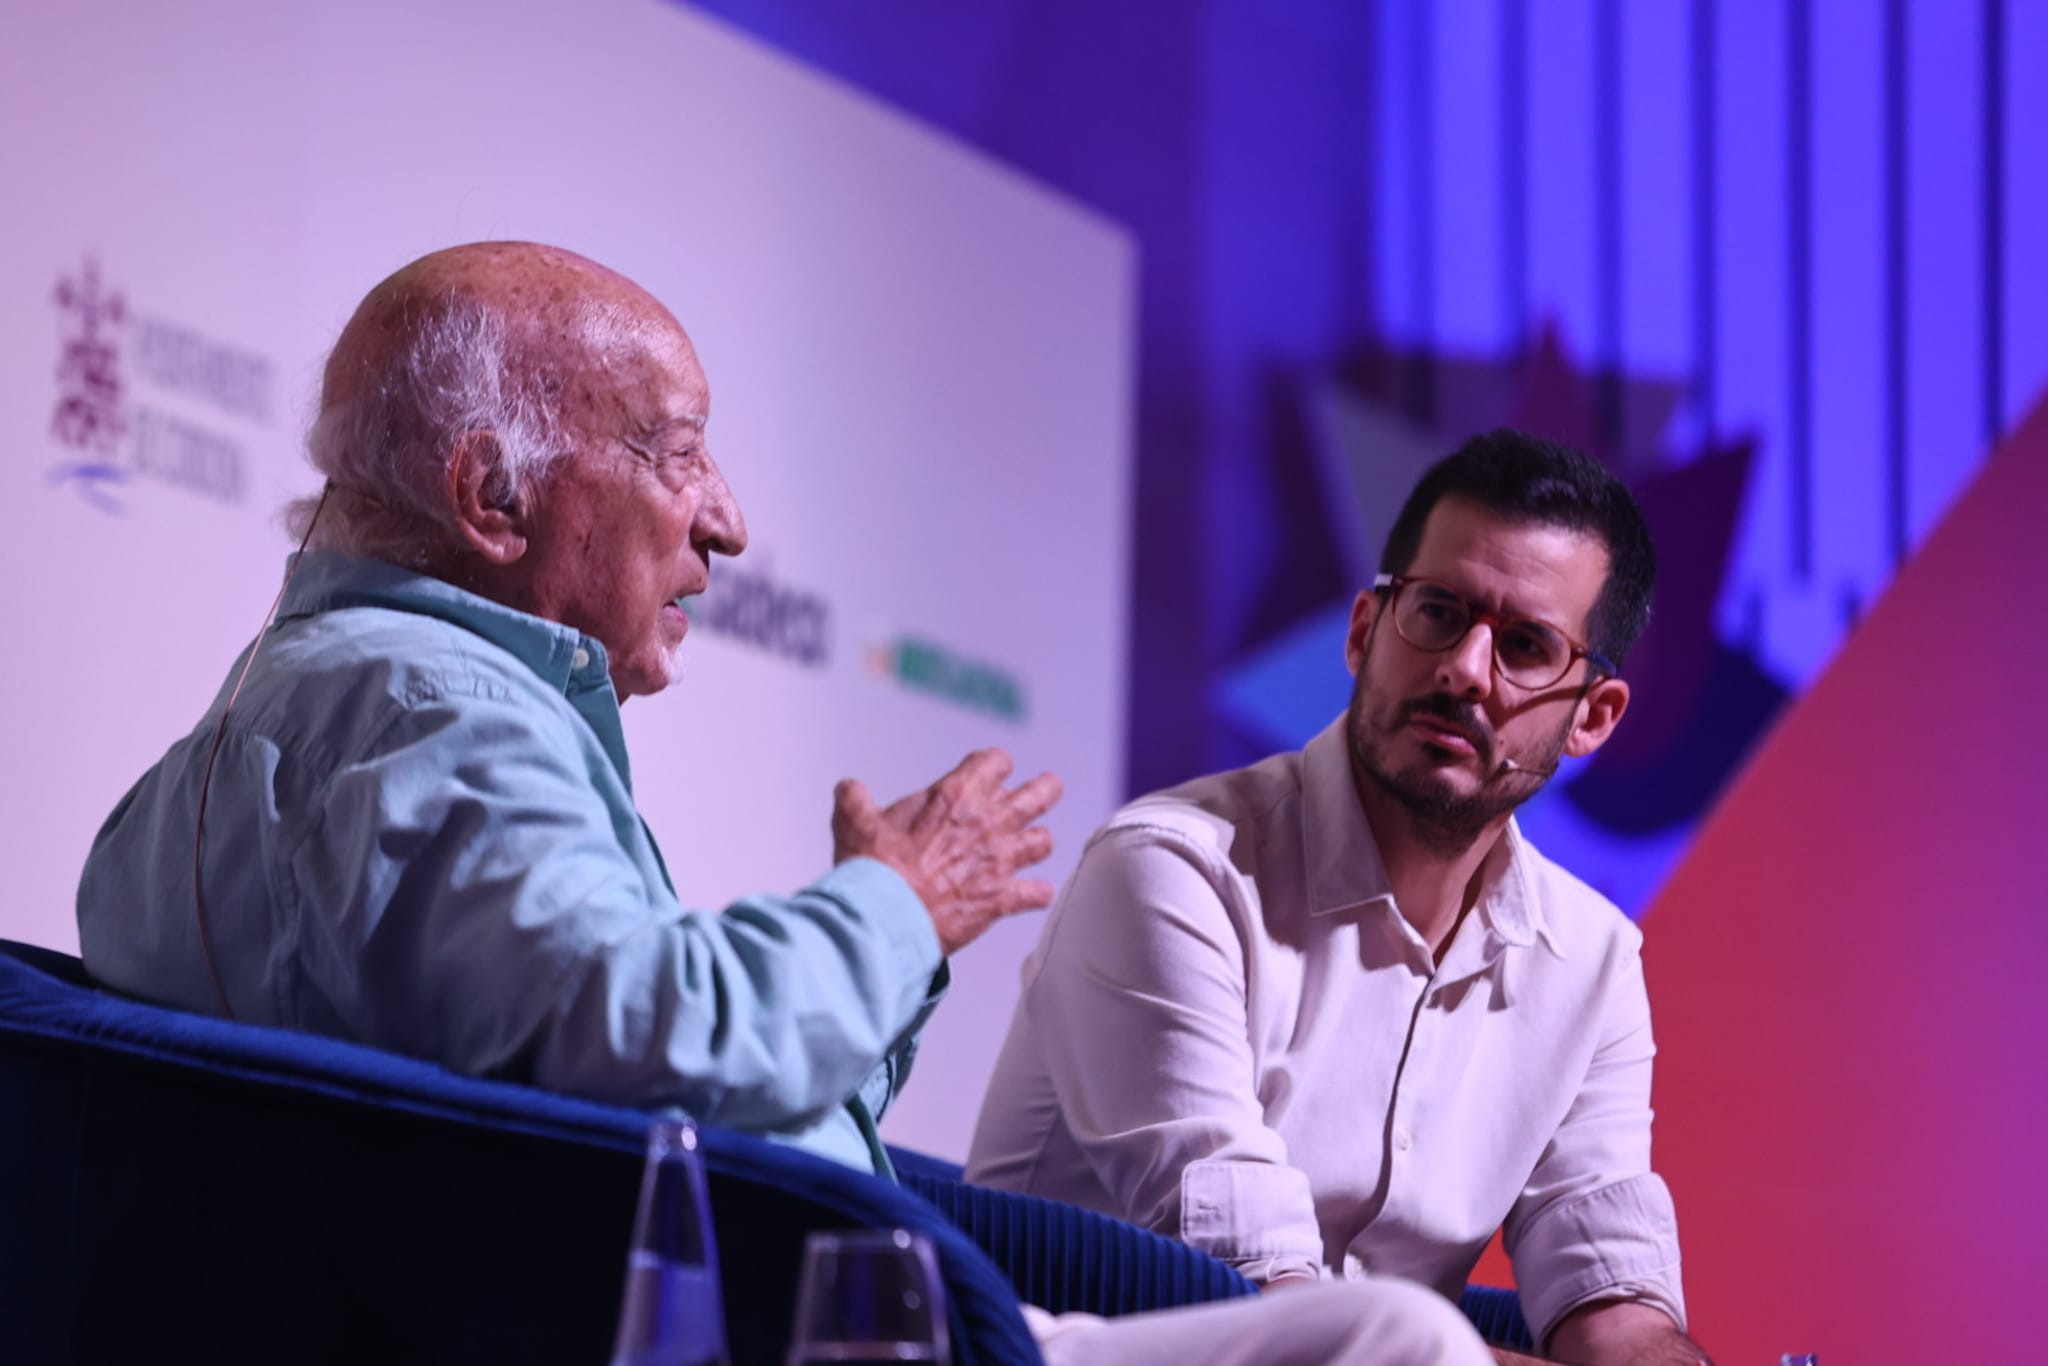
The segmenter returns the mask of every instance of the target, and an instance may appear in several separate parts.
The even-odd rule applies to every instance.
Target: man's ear
[[[1345,655],[1348,667],[1354,677],[1358,674],[1364,659],[1365,643],[1382,600],[1376,591],[1368,587],[1359,591],[1354,600],[1345,646]]]
[[[467,545],[491,564],[502,566],[516,562],[527,550],[527,528],[524,508],[504,468],[503,449],[492,431],[471,431],[457,439],[447,466],[447,488],[457,527]]]
[[[1590,755],[1602,746],[1613,733],[1627,707],[1630,691],[1628,683],[1618,678],[1602,677],[1588,688],[1578,703],[1574,723],[1565,743],[1565,753],[1573,757]]]

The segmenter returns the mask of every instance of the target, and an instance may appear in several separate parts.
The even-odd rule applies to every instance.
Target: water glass
[[[822,1366],[826,1363],[897,1362],[948,1363],[947,1311],[934,1248],[925,1236],[897,1229],[811,1234],[806,1242],[800,1293],[787,1366]]]

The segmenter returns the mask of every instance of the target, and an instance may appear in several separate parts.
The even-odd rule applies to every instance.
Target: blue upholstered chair
[[[90,988],[75,958],[0,940],[0,1362],[40,1363],[593,1363],[605,1362],[619,1298],[648,1117],[520,1086],[462,1078],[428,1064],[330,1040],[203,1018],[115,998]],[[956,1360],[1005,1365],[1040,1361],[1003,1275],[930,1204],[886,1182],[743,1134],[707,1127],[702,1136],[736,1364],[782,1362],[803,1234],[813,1228],[901,1225],[932,1237],[949,1294]]]

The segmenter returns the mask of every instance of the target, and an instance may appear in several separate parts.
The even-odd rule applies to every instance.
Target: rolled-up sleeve
[[[1650,1092],[1654,1043],[1639,951],[1631,942],[1619,947],[1607,973],[1602,1034],[1584,1081],[1507,1220],[1504,1235],[1527,1317],[1539,1345],[1575,1307],[1598,1300],[1631,1299],[1654,1305],[1685,1326],[1675,1214],[1668,1189],[1650,1167]]]
[[[874,860],[852,859],[792,896],[744,898],[721,913],[688,910],[625,849],[621,812],[595,789],[573,743],[547,732],[558,721],[511,700],[467,699],[412,707],[369,756],[338,769],[324,798],[322,823],[293,859],[294,876],[338,893],[298,933],[309,995],[327,1001],[350,1035],[476,1073],[522,1076],[544,1086],[634,1105],[679,1105],[706,1121],[766,1130],[799,1130],[845,1102],[912,1032],[927,1005],[942,955],[921,902],[897,873]]]
[[[1285,1141],[1264,1121],[1247,1021],[1245,947],[1238,926],[1257,909],[1231,902],[1241,894],[1198,844],[1175,830],[1127,825],[1107,830],[1090,845],[1056,910],[1026,984],[1026,1008],[1068,1127],[1103,1188],[1122,1204],[1123,1218],[1178,1238],[1256,1279],[1321,1274],[1322,1248],[1308,1178],[1289,1164]]]

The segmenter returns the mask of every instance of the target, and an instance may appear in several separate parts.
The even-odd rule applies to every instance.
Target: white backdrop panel
[[[277,6],[260,0],[51,6],[8,0],[0,58],[0,190],[8,207],[0,295],[12,324],[0,334],[0,563],[8,633],[21,655],[0,683],[8,802],[0,934],[75,950],[75,877],[94,830],[129,782],[195,719],[271,597],[286,547],[275,510],[312,484],[298,445],[325,348],[369,284],[426,249],[491,236],[557,241],[623,270],[666,300],[692,333],[713,384],[712,444],[747,512],[754,548],[713,580],[680,689],[626,709],[638,794],[690,904],[799,886],[825,867],[830,784],[857,773],[884,797],[929,780],[974,746],[995,742],[1066,779],[1055,878],[1119,795],[1135,260],[1122,234],[1020,178],[699,15],[657,0]],[[1036,926],[1003,926],[962,956],[891,1137],[959,1156]],[[903,641],[927,650],[965,701],[905,682]],[[742,590],[782,607],[780,630],[721,628]],[[89,319],[88,262],[122,314]]]

